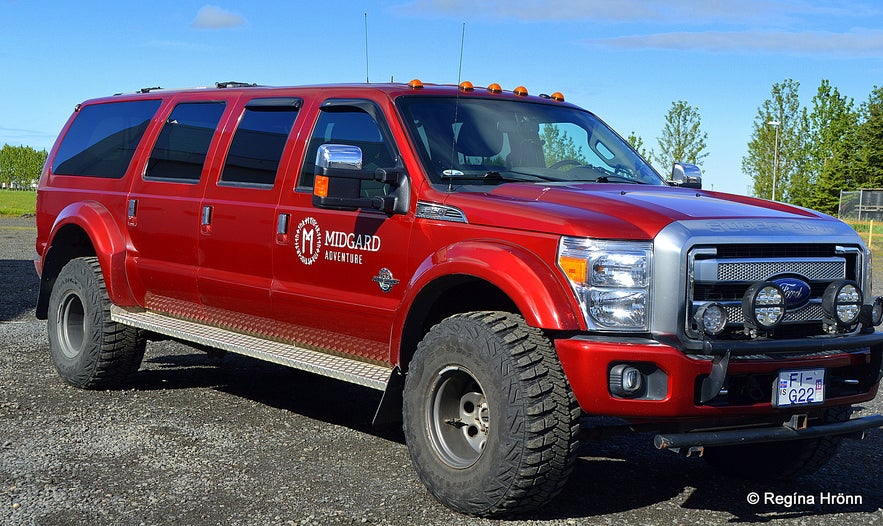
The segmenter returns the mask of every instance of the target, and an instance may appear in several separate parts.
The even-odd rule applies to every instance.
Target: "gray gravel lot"
[[[126,390],[85,391],[63,385],[49,362],[44,323],[33,318],[37,283],[33,262],[33,219],[0,219],[0,525],[172,525],[364,524],[404,525],[497,524],[448,511],[428,495],[412,471],[400,429],[373,429],[369,424],[380,393],[238,356],[216,360],[188,347],[166,342],[150,344],[142,368]],[[751,483],[718,475],[701,461],[653,450],[650,434],[641,434],[583,443],[575,473],[562,495],[537,514],[502,523],[515,525],[634,524],[711,524],[753,522],[784,524],[883,524],[883,430],[876,429],[863,441],[846,441],[833,462],[813,476],[782,484]],[[883,412],[880,396],[857,410],[859,416]],[[752,491],[761,495],[761,504],[748,504]],[[768,493],[780,503],[763,503]]]

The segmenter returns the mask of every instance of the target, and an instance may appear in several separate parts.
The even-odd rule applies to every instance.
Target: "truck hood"
[[[589,183],[540,185],[515,183],[502,185],[486,193],[452,193],[445,203],[463,210],[469,223],[508,228],[587,237],[615,237],[621,239],[651,239],[666,226],[675,221],[698,219],[800,219],[820,221],[837,221],[832,217],[809,210],[770,201],[702,190],[655,186]]]

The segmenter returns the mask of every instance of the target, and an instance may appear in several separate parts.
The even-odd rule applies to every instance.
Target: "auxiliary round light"
[[[728,315],[726,309],[720,303],[706,303],[700,307],[694,316],[694,320],[697,324],[702,332],[709,336],[717,336],[723,332],[728,322]]]
[[[786,311],[785,294],[779,285],[771,282],[759,282],[750,286],[746,291],[742,301],[742,305],[745,322],[751,328],[766,331],[772,330],[783,320]]]
[[[852,280],[838,280],[828,285],[823,295],[822,302],[822,307],[828,321],[832,322],[841,327],[849,327],[858,322],[862,308],[863,298],[859,285]],[[880,317],[883,318],[883,312]]]

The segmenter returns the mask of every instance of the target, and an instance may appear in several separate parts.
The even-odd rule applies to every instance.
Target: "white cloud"
[[[775,53],[798,55],[820,55],[838,57],[883,57],[883,30],[856,30],[848,33],[840,33],[813,31],[803,32],[777,32],[755,31],[727,32],[678,32],[628,36],[584,40],[587,44],[609,48],[626,50],[651,49],[716,52]]]
[[[245,24],[246,20],[240,15],[213,5],[205,5],[199,9],[195,19],[191,24],[192,27],[202,29],[217,29],[237,27]]]

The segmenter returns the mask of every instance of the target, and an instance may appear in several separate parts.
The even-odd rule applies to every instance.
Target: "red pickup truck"
[[[727,473],[769,479],[811,472],[833,457],[840,440],[883,425],[881,414],[850,419],[850,406],[874,398],[881,378],[883,299],[872,297],[870,253],[850,226],[825,215],[775,202],[705,191],[697,167],[676,163],[667,181],[595,115],[565,101],[561,93],[534,96],[519,88],[428,85],[416,80],[411,83],[269,87],[224,82],[212,88],[179,90],[147,89],[78,104],[52,149],[39,183],[35,264],[41,280],[36,316],[48,320],[49,352],[62,379],[80,388],[114,388],[138,369],[149,340],[170,338],[202,348],[239,353],[384,391],[375,422],[402,422],[413,464],[429,491],[452,509],[480,516],[509,515],[538,507],[560,492],[574,466],[582,428],[596,420],[636,429],[655,429],[655,447],[698,455]]]

